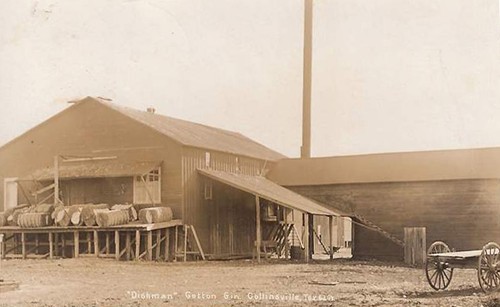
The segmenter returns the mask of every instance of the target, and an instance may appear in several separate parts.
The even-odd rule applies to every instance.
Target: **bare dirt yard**
[[[427,283],[422,269],[411,268],[398,264],[344,260],[318,261],[308,264],[301,263],[269,261],[261,264],[247,260],[210,262],[170,263],[122,262],[99,259],[81,258],[54,260],[15,260],[1,261],[0,279],[20,281],[20,288],[15,291],[0,293],[0,306],[167,306],[241,306],[254,305],[295,306],[299,305],[330,306],[500,306],[499,295],[494,294],[484,295],[479,289],[475,270],[455,270],[452,282],[448,290],[438,292],[433,291]]]

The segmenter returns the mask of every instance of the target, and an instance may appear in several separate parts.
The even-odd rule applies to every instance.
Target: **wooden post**
[[[188,230],[188,226],[186,225],[184,225],[184,252],[183,259],[185,263],[187,260],[187,240]]]
[[[309,223],[309,218],[310,218],[308,213],[303,213],[304,233],[304,245],[305,251],[304,249],[305,254],[305,258],[304,258],[306,262],[309,262],[310,258],[310,237],[309,232],[310,234]]]
[[[105,234],[106,240],[105,245],[106,243],[105,247],[106,255],[109,255],[110,253],[110,233],[107,231]]]
[[[79,256],[79,233],[78,231],[74,231],[74,258],[78,258]]]
[[[148,261],[152,261],[152,231],[148,231],[147,234],[147,259]]]
[[[57,256],[58,254],[59,243],[57,242],[59,242],[58,233],[53,233],[54,238],[52,238],[54,239],[50,238],[51,235],[49,231],[49,241],[52,239],[53,241],[54,247],[53,251],[53,255]]]
[[[126,233],[126,259],[127,261],[130,260],[131,256],[131,234],[128,230]]]
[[[288,214],[288,210],[285,206],[283,209],[283,210],[285,226],[285,259],[289,259],[290,255],[290,246],[288,241],[289,233]]]
[[[329,246],[330,260],[333,260],[333,216],[328,216],[329,222]]]
[[[26,259],[26,237],[25,239],[26,234],[23,232],[21,232],[21,238],[22,254],[22,258],[25,259]]]
[[[170,235],[170,228],[168,228],[164,231],[166,232],[165,245],[165,258],[164,256],[165,261],[168,261],[169,259],[169,253]]]
[[[5,246],[5,242],[7,239],[7,238],[6,234],[0,234],[0,259],[5,259],[5,253],[6,249]]]
[[[56,205],[60,203],[59,196],[59,156],[56,155],[54,158],[54,204]]]
[[[39,240],[39,234],[37,234],[39,233],[35,234],[35,249],[37,255],[39,252],[40,243]]]
[[[53,233],[49,231],[48,233],[49,245],[49,258],[52,259],[53,259],[54,253],[54,246],[53,237]]]
[[[66,255],[66,233],[62,233],[60,236],[61,240],[62,238],[61,247],[61,255],[64,259]],[[58,246],[57,239],[56,241],[56,246]],[[57,249],[56,250],[57,252]]]
[[[135,244],[135,256],[136,260],[139,260],[140,258],[140,246],[141,242],[140,231],[138,230],[136,230],[135,237],[136,237]]]
[[[175,243],[174,250],[174,261],[178,260],[177,259],[178,249],[178,227],[180,226],[175,226],[175,236],[174,241],[175,239],[174,245]]]
[[[118,230],[115,230],[115,259],[118,260],[120,259],[120,234]]]
[[[160,229],[156,231],[156,239],[155,260],[157,260],[158,261],[160,257],[161,247],[161,229]]]
[[[261,226],[260,207],[260,201],[259,196],[255,195],[256,215],[256,248],[257,260],[260,264],[261,260],[261,244],[262,246],[261,239]]]
[[[404,259],[406,264],[420,266],[424,265],[426,258],[426,227],[404,227]]]
[[[99,244],[98,231],[96,230],[93,231],[94,243],[94,253],[96,257],[99,257],[99,252],[100,252],[99,248]]]

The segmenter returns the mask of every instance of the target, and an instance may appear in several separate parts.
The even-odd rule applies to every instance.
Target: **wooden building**
[[[51,196],[44,187],[49,187],[51,183],[57,183],[58,198],[66,205],[85,203],[115,203],[154,204],[172,207],[175,218],[195,227],[205,253],[212,258],[249,255],[266,240],[265,225],[261,229],[259,216],[266,218],[276,227],[287,226],[282,236],[289,238],[292,234],[288,225],[305,223],[310,215],[337,216],[335,211],[303,197],[269,181],[264,176],[274,164],[284,156],[240,134],[199,124],[155,114],[153,109],[143,112],[120,106],[103,99],[87,97],[15,139],[0,148],[0,189],[4,197],[0,199],[0,208],[7,209],[21,203],[50,201]],[[305,232],[309,241],[306,228],[298,236],[303,237]],[[267,216],[269,209],[278,215]]]
[[[386,232],[374,231],[355,223],[353,227],[353,257],[403,259],[403,247],[394,240],[390,240],[391,235],[403,241],[403,227],[426,227],[428,245],[437,240],[442,240],[458,250],[479,248],[489,241],[498,241],[500,236],[500,148],[486,148],[484,149],[453,150],[363,155],[304,159],[288,159],[280,160],[268,175],[270,179],[303,195],[328,205],[333,209],[338,209],[354,217],[361,216],[367,224],[379,227]]]

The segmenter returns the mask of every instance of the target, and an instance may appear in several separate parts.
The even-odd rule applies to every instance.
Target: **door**
[[[17,178],[6,178],[4,181],[4,209],[15,208],[18,204],[18,187]]]

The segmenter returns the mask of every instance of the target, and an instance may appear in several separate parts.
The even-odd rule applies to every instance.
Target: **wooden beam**
[[[333,260],[333,216],[329,216],[329,246],[330,260]]]
[[[161,230],[157,230],[156,233],[156,239],[155,256],[155,260],[159,260],[160,256],[161,248]]]
[[[262,241],[261,234],[261,227],[260,206],[260,200],[259,196],[255,195],[256,221],[256,248],[257,260],[260,264],[261,258],[261,246],[262,244],[261,239]]]
[[[309,214],[305,213],[303,213],[304,233],[304,243],[305,251],[304,249],[305,254],[305,258],[304,258],[306,262],[309,262],[310,258],[310,237],[309,218]]]
[[[106,239],[105,246],[105,251],[106,255],[109,255],[110,253],[110,234],[111,233],[107,232],[105,234],[105,241]]]
[[[284,220],[285,224],[285,259],[289,259],[290,255],[290,246],[288,240],[289,234],[288,215],[288,209],[285,207],[283,207]]]
[[[74,258],[78,258],[79,256],[79,231],[74,231]]]
[[[35,192],[34,194],[38,195],[53,189],[55,188],[55,183],[51,184]]]
[[[25,259],[26,259],[26,242],[25,233],[23,232],[22,231],[21,236],[22,253],[22,258]]]
[[[98,231],[96,230],[93,231],[94,243],[94,253],[96,257],[99,257],[99,252],[100,252],[99,248],[99,244]]]
[[[199,239],[197,235],[197,233],[193,225],[190,226],[191,229],[195,240],[199,251],[203,260],[206,260],[206,258],[203,250],[200,243]]]
[[[147,259],[148,261],[152,261],[152,249],[153,251],[152,244],[152,231],[148,231],[147,234]]]
[[[128,230],[126,233],[126,259],[127,261],[130,260],[131,256],[131,234]]]
[[[170,233],[170,229],[168,228],[166,229],[165,230],[165,237],[166,235],[165,244],[165,251],[164,258],[166,262],[167,260],[168,262],[170,254],[169,256]]]
[[[175,236],[174,241],[175,239],[174,245],[175,243],[174,250],[174,261],[176,261],[178,250],[178,231],[179,233],[178,228],[180,226],[175,226]]]
[[[53,234],[52,232],[48,232],[49,244],[49,258],[52,259],[53,259],[54,255],[54,249]]]
[[[118,260],[120,259],[120,235],[119,231],[116,230],[114,233],[115,233],[115,259]]]
[[[138,260],[140,259],[140,248],[141,240],[140,231],[138,230],[136,230],[135,237],[136,237],[135,250],[135,259]]]
[[[187,260],[187,243],[188,227],[189,227],[188,225],[184,225],[184,252],[183,259],[185,263]]]

